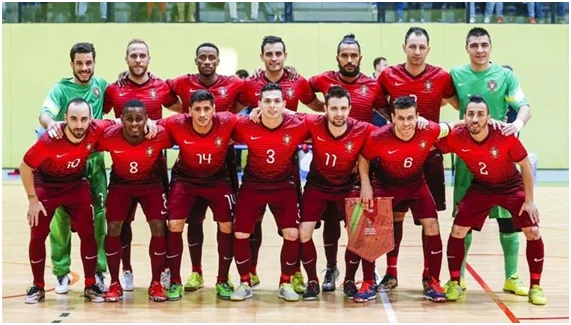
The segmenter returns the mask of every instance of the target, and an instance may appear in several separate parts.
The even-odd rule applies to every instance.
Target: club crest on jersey
[[[88,151],[91,151],[93,147],[94,146],[90,143],[88,143],[86,147],[87,152]]]
[[[354,148],[354,144],[350,141],[345,144],[345,148],[347,153],[351,153],[352,152]]]
[[[424,84],[425,90],[426,91],[431,91],[433,86],[433,84],[431,80],[427,80],[427,82],[426,80]]]
[[[150,89],[150,91],[149,91],[151,99],[155,99],[157,98],[157,94],[155,90],[156,89]]]
[[[97,98],[100,98],[101,94],[101,93],[98,87],[94,87],[93,90],[93,92]]]
[[[365,95],[368,93],[369,89],[367,86],[363,85],[364,86],[361,86],[360,90],[360,94],[364,96]]]
[[[287,88],[286,90],[286,94],[287,98],[292,99],[294,95],[294,91],[293,88]]]
[[[153,156],[152,155],[154,151],[153,147],[148,147],[145,152],[146,152],[147,157]]]
[[[493,93],[496,91],[497,87],[497,83],[493,80],[489,80],[487,84],[489,91]]]
[[[228,92],[226,88],[224,87],[220,87],[218,90],[218,92],[221,98],[225,98],[227,96]]]
[[[288,146],[291,142],[291,136],[289,134],[285,134],[287,135],[284,135],[283,140],[284,145]]]
[[[419,146],[421,150],[425,149],[427,144],[425,140],[422,140],[419,145]]]
[[[217,137],[214,141],[215,146],[219,148],[220,146],[221,148],[222,142],[223,141],[221,137]]]
[[[493,147],[490,149],[490,153],[493,159],[494,158],[498,158],[499,154],[499,150],[497,148]]]

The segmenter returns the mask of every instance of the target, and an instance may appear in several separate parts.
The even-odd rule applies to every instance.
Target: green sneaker
[[[545,305],[547,301],[547,300],[543,293],[543,289],[538,285],[533,285],[533,286],[529,291],[528,297],[528,301],[535,305]]]
[[[216,293],[218,297],[222,299],[229,300],[231,297],[234,291],[233,292],[233,287],[230,285],[228,281],[224,281],[216,284]]]
[[[192,272],[190,276],[184,286],[184,290],[187,291],[195,291],[203,287],[204,285],[204,280],[202,275],[197,272]]]
[[[517,273],[513,274],[515,275],[510,276],[510,278],[506,279],[504,284],[503,291],[506,292],[521,296],[528,296],[528,289],[521,279]]]
[[[251,289],[257,288],[260,284],[260,282],[259,275],[250,273],[251,287]]]
[[[299,294],[303,294],[306,290],[306,285],[305,285],[303,276],[301,272],[296,272],[291,278],[290,282],[293,287],[294,291]]]
[[[462,297],[463,296],[463,292],[461,287],[458,282],[459,281],[450,281],[445,285],[446,287],[445,293],[447,301],[455,301]]]
[[[167,300],[170,301],[176,301],[181,299],[182,297],[183,292],[183,288],[181,284],[179,283],[171,283],[167,291]]]
[[[460,282],[460,287],[461,287],[464,292],[467,288],[465,278],[461,277]],[[448,287],[451,283],[450,279],[447,283],[442,286],[444,292],[445,290],[445,293],[448,289]]]

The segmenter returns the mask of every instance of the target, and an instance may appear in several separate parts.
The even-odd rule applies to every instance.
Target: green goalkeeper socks
[[[472,243],[472,232],[470,232],[466,235],[465,240],[465,255],[462,263],[461,272],[461,277],[464,278],[465,278],[465,274],[466,264],[468,253]]]
[[[518,265],[519,243],[519,235],[517,232],[511,233],[500,233],[500,240],[503,252],[504,258],[505,278],[507,279],[514,274],[517,273]]]

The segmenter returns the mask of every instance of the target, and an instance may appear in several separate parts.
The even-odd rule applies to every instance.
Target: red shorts
[[[111,183],[108,188],[108,192],[106,206],[106,218],[108,222],[121,222],[132,216],[128,215],[136,205],[140,203],[147,220],[167,220],[167,196],[162,186],[144,185],[115,184]],[[128,219],[131,221],[135,219],[133,215],[132,219]]]
[[[521,216],[517,216],[525,200],[525,191],[521,189],[513,193],[507,194],[496,194],[480,190],[470,187],[459,204],[456,216],[453,224],[464,227],[470,227],[475,230],[481,230],[491,209],[495,206],[499,206],[509,211],[512,216],[512,220],[515,228],[520,229],[538,225],[531,220],[527,212],[524,211]]]
[[[94,214],[90,186],[87,180],[83,179],[72,183],[59,184],[49,183],[40,184],[36,183],[35,189],[38,198],[42,203],[47,213],[45,217],[41,211],[40,214],[38,225],[31,228],[31,234],[37,238],[48,235],[50,231],[50,223],[56,209],[61,206],[66,210],[70,217],[70,222],[71,226],[75,231],[90,234],[94,233]]]
[[[260,215],[263,215],[267,204],[277,223],[278,229],[293,228],[298,228],[300,220],[299,211],[298,207],[299,203],[296,185],[293,183],[287,187],[279,189],[256,189],[254,185],[249,185],[243,183],[240,188],[237,197],[234,232],[252,233],[255,225]]]
[[[193,217],[200,217],[196,223],[201,223],[207,206],[212,210],[215,222],[231,222],[233,218],[233,214],[235,201],[233,192],[230,185],[226,183],[219,183],[212,187],[199,186],[186,183],[182,181],[174,180],[171,185],[168,202],[169,220],[185,220],[189,218],[190,213],[192,218],[191,210],[194,210],[198,203],[203,202],[206,204],[202,206],[204,212],[200,214],[196,213]]]
[[[434,200],[436,205],[437,211],[442,211],[446,210],[445,184],[445,180],[443,160],[443,154],[438,150],[436,149],[431,151],[424,165],[424,173],[426,182]]]
[[[301,222],[319,222],[324,216],[326,211],[336,217],[340,221],[345,219],[345,200],[348,196],[350,192],[340,193],[328,193],[312,186],[305,186],[304,192],[301,201]]]
[[[405,213],[410,208],[416,225],[420,225],[419,219],[436,218],[438,217],[434,200],[426,184],[424,183],[417,185],[404,187],[396,187],[374,188],[374,197],[392,197],[393,211]]]

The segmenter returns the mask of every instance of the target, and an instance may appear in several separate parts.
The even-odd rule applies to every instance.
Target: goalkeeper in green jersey
[[[94,119],[101,119],[103,114],[103,97],[108,84],[104,79],[93,76],[95,67],[95,49],[91,43],[77,43],[70,50],[71,67],[73,72],[73,77],[62,79],[51,88],[42,106],[39,120],[41,124],[51,136],[60,138],[63,134],[62,124],[65,108],[70,100],[74,98],[84,98],[91,106]],[[86,175],[90,185],[93,203],[95,234],[98,250],[96,277],[97,284],[102,291],[106,291],[103,274],[106,270],[106,259],[104,247],[104,241],[106,233],[105,204],[107,192],[107,180],[103,153],[95,152],[87,160]],[[55,292],[62,294],[69,292],[71,257],[71,232],[69,216],[63,207],[59,207],[56,212],[50,225],[50,242],[53,273],[57,278]]]
[[[490,35],[485,29],[477,27],[470,30],[467,35],[465,47],[470,59],[470,64],[454,68],[450,71],[457,94],[460,113],[460,118],[463,118],[470,95],[481,95],[488,104],[490,115],[495,121],[504,121],[510,106],[517,111],[517,118],[511,123],[502,123],[502,133],[507,136],[512,136],[521,130],[531,117],[530,107],[515,75],[511,70],[499,65],[490,62],[490,55],[492,48],[492,43]],[[489,217],[497,220],[500,233],[500,241],[504,255],[505,278],[504,291],[520,295],[528,295],[528,290],[519,277],[517,269],[519,246],[519,236],[512,222],[510,212],[497,206],[490,213]],[[455,163],[454,188],[454,215],[461,200],[472,182],[473,177],[462,160],[456,159]],[[466,256],[472,240],[471,231],[465,238]],[[466,260],[465,259],[461,270],[462,274],[461,283],[462,289],[466,288],[464,277]]]

